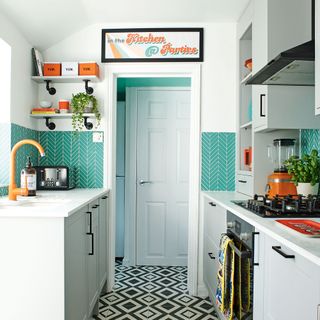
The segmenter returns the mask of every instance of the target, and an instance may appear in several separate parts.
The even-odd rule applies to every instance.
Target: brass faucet
[[[27,196],[28,194],[28,190],[27,185],[26,183],[26,188],[17,188],[17,186],[15,182],[16,164],[16,154],[18,149],[23,145],[28,144],[32,145],[37,148],[42,158],[45,154],[44,150],[40,144],[37,141],[29,139],[24,139],[26,140],[22,140],[15,144],[11,151],[10,160],[10,171],[9,192],[9,200],[11,200],[16,201],[18,195],[22,195]]]

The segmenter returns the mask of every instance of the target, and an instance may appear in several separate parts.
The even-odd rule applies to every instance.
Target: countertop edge
[[[277,229],[280,233],[284,233],[284,235],[281,235],[271,228],[258,222],[260,218],[261,219],[266,223],[270,222],[270,225],[275,219],[262,218],[257,216],[251,217],[250,216],[251,213],[244,209],[231,202],[231,200],[240,200],[249,199],[249,197],[243,195],[235,192],[230,192],[230,198],[228,201],[220,199],[218,196],[221,195],[227,197],[227,192],[218,192],[202,191],[202,195],[217,203],[219,205],[223,207],[227,210],[235,214],[240,218],[244,220],[276,240],[280,242],[287,247],[314,263],[320,266],[320,256],[313,253],[293,242],[289,239],[285,237],[285,235],[290,238],[293,234],[289,231],[285,231],[281,226],[274,225],[273,227]],[[320,240],[319,238],[303,238],[302,236],[296,235],[298,240],[299,239],[302,241],[314,241]],[[319,245],[319,243],[315,245]]]

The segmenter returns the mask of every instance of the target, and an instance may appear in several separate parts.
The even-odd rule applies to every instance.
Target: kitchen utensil
[[[276,222],[299,233],[301,235],[309,237],[320,237],[320,223],[310,220],[299,220],[296,219],[292,220],[276,220]]]

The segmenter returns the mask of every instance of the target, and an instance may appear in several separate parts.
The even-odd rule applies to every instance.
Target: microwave
[[[37,172],[37,190],[69,190],[75,188],[75,170],[66,166],[37,166],[35,168]]]

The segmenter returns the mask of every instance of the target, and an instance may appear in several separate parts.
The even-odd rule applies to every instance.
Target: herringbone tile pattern
[[[187,271],[186,267],[168,267],[148,266],[126,267],[119,264],[116,267],[115,283],[114,290],[100,298],[99,315],[95,318],[98,320],[131,320],[135,319],[144,320],[167,320],[172,319],[179,320],[216,320],[218,319],[209,300],[188,295],[187,290]]]
[[[31,156],[31,161],[35,167],[38,163],[38,157],[40,157],[38,150],[34,147],[30,145],[24,145],[17,151],[16,162],[16,179],[17,185],[20,185],[20,173],[22,169],[25,165],[27,160],[27,156]],[[15,124],[11,124],[11,149],[18,141],[25,139],[30,139],[38,141],[38,135],[37,131],[27,128]]]
[[[320,130],[314,129],[304,129],[306,130],[301,130],[301,152],[302,154],[307,153],[309,154],[310,153],[312,149],[317,149],[320,153]]]
[[[76,174],[76,186],[80,188],[98,188],[103,186],[103,143],[92,143],[92,132],[83,132],[79,133],[67,132],[53,132],[43,131],[39,133],[39,141],[44,148],[46,153],[46,157],[40,159],[40,165],[64,165],[75,168]]]
[[[0,185],[8,185],[9,181],[9,161],[10,157],[11,141],[11,136],[10,123],[0,123],[0,152],[1,156],[0,171]]]
[[[236,150],[235,139],[235,133],[221,132],[206,132],[202,134],[202,177],[201,184],[202,190],[223,191],[235,191],[235,154]]]

